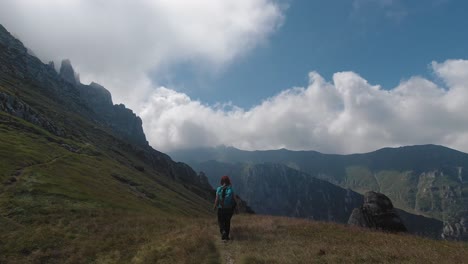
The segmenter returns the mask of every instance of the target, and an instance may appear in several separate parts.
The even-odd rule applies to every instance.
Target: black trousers
[[[220,229],[220,233],[222,234],[225,233],[227,238],[228,236],[229,238],[230,228],[230,224],[233,213],[233,209],[231,208],[218,208],[218,213],[217,211],[218,219],[218,224]]]

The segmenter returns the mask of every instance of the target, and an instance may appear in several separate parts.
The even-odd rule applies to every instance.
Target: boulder
[[[369,228],[392,232],[407,232],[407,229],[394,208],[390,199],[383,194],[371,191],[364,194],[364,204],[360,207],[354,209],[348,221],[349,225]]]

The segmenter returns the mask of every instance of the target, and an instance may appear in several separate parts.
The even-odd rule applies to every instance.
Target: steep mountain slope
[[[76,74],[68,61],[63,61],[60,73],[56,72],[52,64],[47,65],[28,53],[22,43],[0,26],[0,253],[0,263],[86,263],[93,262],[114,263],[118,260],[123,263],[145,263],[147,257],[153,258],[158,249],[180,243],[179,250],[201,247],[201,260],[212,257],[210,250],[213,246],[212,241],[179,236],[185,243],[176,242],[167,238],[175,237],[174,230],[181,230],[209,215],[213,192],[206,179],[199,176],[186,164],[173,162],[170,157],[151,148],[147,143],[141,125],[141,119],[123,105],[113,105],[110,94],[105,88],[96,84],[84,85],[79,82]],[[178,259],[171,252],[166,252],[169,258]]]

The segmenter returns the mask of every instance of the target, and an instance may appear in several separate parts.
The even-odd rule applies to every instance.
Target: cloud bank
[[[0,4],[0,23],[17,36],[44,61],[70,58],[84,81],[96,81],[107,87],[112,93],[116,102],[124,102],[143,118],[145,132],[150,142],[155,148],[165,151],[181,148],[204,146],[230,145],[244,149],[312,149],[329,153],[349,153],[370,151],[381,147],[431,143],[442,144],[468,152],[468,117],[466,113],[468,102],[468,60],[450,60],[440,63],[434,62],[430,65],[436,80],[414,77],[404,81],[395,89],[386,90],[371,84],[354,72],[337,72],[329,82],[315,72],[309,73],[309,86],[292,88],[265,100],[251,109],[243,109],[230,104],[207,105],[186,95],[164,87],[157,88],[147,74],[162,72],[178,64],[189,64],[210,69],[222,68],[253,49],[267,39],[283,23],[283,11],[275,0],[169,0],[102,1],[98,0],[2,0]],[[355,12],[374,5],[385,11],[399,11],[403,5],[397,0],[354,0],[353,5]]]
[[[70,59],[85,82],[95,81],[107,87],[112,93],[117,102],[123,102],[135,108],[150,91],[152,85],[148,73],[158,74],[179,63],[193,64],[197,67],[205,67],[209,70],[221,68],[260,44],[280,26],[283,20],[283,11],[274,0],[153,0],[115,0],[111,1],[83,0],[1,0],[0,5],[0,22],[18,37],[44,61]]]
[[[265,100],[248,111],[228,104],[211,106],[190,98],[185,94],[162,87],[154,92],[140,114],[144,122],[144,128],[151,144],[158,149],[166,151],[182,148],[205,146],[216,146],[222,144],[248,150],[285,148],[297,150],[312,149],[327,153],[350,153],[371,151],[382,147],[434,143],[468,151],[468,60],[448,60],[442,63],[433,62],[431,66],[435,79],[444,83],[439,85],[430,80],[417,76],[401,82],[395,89],[385,90],[380,86],[369,84],[364,78],[353,72],[341,72],[334,74],[332,82],[328,82],[316,72],[310,72],[308,86],[289,89]]]

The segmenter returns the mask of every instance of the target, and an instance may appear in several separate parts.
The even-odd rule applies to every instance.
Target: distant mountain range
[[[303,182],[299,181],[291,187],[291,179],[301,178],[310,181],[309,188],[316,186],[311,179],[320,179],[341,187],[361,193],[372,190],[384,193],[392,200],[396,207],[418,215],[422,215],[444,222],[444,236],[466,239],[468,208],[468,154],[444,147],[433,145],[422,145],[397,148],[387,148],[364,154],[342,155],[323,154],[315,151],[290,151],[286,149],[266,151],[244,151],[229,147],[205,148],[175,151],[169,154],[176,160],[184,161],[197,170],[205,172],[211,183],[215,184],[220,175],[227,174],[238,180],[239,191],[250,202],[248,194],[244,194],[244,184],[248,183],[249,188],[258,189],[261,182],[269,183],[274,177],[275,188],[265,192],[270,196],[290,194],[297,194],[294,198],[305,192]],[[335,191],[329,191],[330,196],[343,200],[344,196],[337,196]],[[321,203],[327,200],[313,196],[305,200],[315,199]],[[302,214],[307,217],[307,213],[316,214],[312,209],[306,209]],[[254,201],[251,205],[254,210],[259,211]],[[292,207],[289,212],[284,212],[287,216],[291,214]],[[252,186],[250,182],[257,182]],[[292,204],[298,204],[297,200]],[[321,187],[317,189],[325,190]]]

